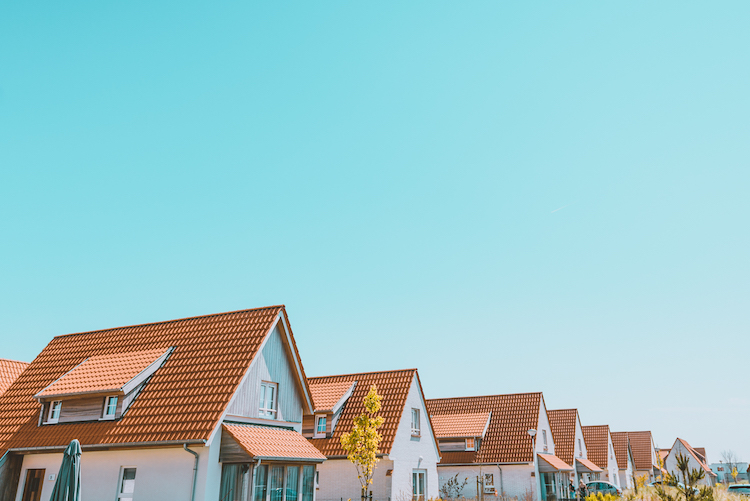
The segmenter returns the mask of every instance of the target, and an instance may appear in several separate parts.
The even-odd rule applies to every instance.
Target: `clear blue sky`
[[[578,407],[585,424],[610,424],[614,430],[653,429],[658,445],[668,448],[677,435],[707,449],[711,461],[727,448],[750,460],[748,343],[750,286],[749,236],[750,140],[750,2],[424,2],[5,2],[0,8],[0,302],[2,357],[30,361],[54,335],[281,303],[286,304],[308,375],[418,367],[428,397],[543,391],[549,408]]]

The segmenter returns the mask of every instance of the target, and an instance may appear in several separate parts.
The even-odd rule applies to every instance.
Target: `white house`
[[[349,461],[340,441],[342,435],[351,431],[354,418],[364,412],[363,399],[374,385],[381,399],[380,415],[385,419],[380,431],[382,437],[379,460],[374,471],[373,482],[369,487],[373,501],[404,500],[414,499],[422,501],[439,496],[437,466],[440,456],[430,420],[426,410],[425,400],[417,369],[403,370],[308,378],[315,405],[314,415],[304,418],[303,433],[309,441],[329,459],[319,467],[319,487],[317,493],[317,501],[361,499],[361,487],[354,464]]]
[[[427,404],[436,432],[441,453],[438,471],[442,491],[447,491],[451,479],[456,479],[463,488],[461,492],[440,492],[445,497],[475,498],[478,489],[482,489],[485,495],[501,495],[521,498],[530,495],[539,500],[545,500],[552,494],[561,498],[569,475],[574,469],[555,454],[555,443],[542,393],[449,398],[428,400]]]
[[[712,486],[716,484],[717,474],[710,469],[705,459],[705,449],[702,454],[692,447],[683,439],[677,438],[665,460],[665,464],[664,468],[671,474],[677,476],[679,481],[685,482],[677,465],[677,456],[680,454],[688,458],[689,465],[690,469],[704,470],[705,474],[704,478],[697,483],[700,485]]]
[[[589,459],[595,464],[604,470],[604,478],[599,478],[620,487],[619,470],[617,461],[614,452],[614,448],[608,424],[607,425],[583,426],[582,428],[588,452]]]
[[[316,467],[326,459],[301,434],[303,417],[313,413],[312,399],[284,306],[269,307],[55,337],[1,397],[0,407],[0,501],[49,499],[62,459],[62,451],[72,439],[79,439],[83,450],[81,465],[84,501],[112,500],[160,501],[164,500],[221,501],[314,501]]]
[[[560,410],[549,410],[548,415],[555,444],[555,454],[566,463],[573,466],[573,472],[571,480],[575,489],[583,479],[584,483],[592,480],[594,475],[600,474],[604,471],[589,460],[580,419],[577,409],[562,409]],[[569,492],[566,487],[564,497],[571,498],[575,497],[575,492]]]
[[[614,448],[615,454],[619,469],[619,485],[624,489],[632,489],[634,486],[634,458],[629,438],[627,432],[611,432],[611,436]]]

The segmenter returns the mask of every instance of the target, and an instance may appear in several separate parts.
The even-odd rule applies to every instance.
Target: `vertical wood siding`
[[[302,423],[302,397],[293,365],[278,325],[270,334],[261,352],[251,365],[247,376],[243,382],[238,388],[235,397],[228,410],[229,414],[247,417],[258,417],[260,382],[265,381],[278,383],[277,407],[278,411],[277,420],[298,423]]]

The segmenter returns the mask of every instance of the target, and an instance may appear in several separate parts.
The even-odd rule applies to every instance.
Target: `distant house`
[[[705,457],[705,449],[702,449],[702,453],[698,451],[681,438],[677,438],[665,460],[665,469],[671,474],[680,476],[682,482],[681,474],[677,466],[677,456],[680,454],[688,458],[690,469],[696,469],[705,471],[705,477],[698,484],[703,485],[711,486],[716,484],[717,478],[717,474],[713,472],[706,462]]]
[[[120,501],[215,500],[315,501],[314,479],[317,467],[326,458],[300,434],[304,417],[313,413],[312,399],[284,306],[276,306],[141,325],[59,336],[53,339],[1,397],[0,407],[0,501],[49,499],[65,448],[72,439],[79,439],[83,450],[82,463],[83,501],[110,499]]]
[[[659,468],[657,458],[657,454],[652,435],[650,431],[632,431],[628,433],[627,431],[633,454],[634,462],[634,476],[637,477],[647,476],[648,482],[654,481],[659,472]]]
[[[604,470],[604,478],[600,478],[620,487],[619,470],[618,463],[614,453],[614,446],[608,425],[598,425],[596,426],[583,426],[582,428],[588,452],[589,459],[596,465]]]
[[[717,463],[712,463],[708,465],[717,476],[717,481],[723,483],[734,483],[735,479],[731,475],[731,470],[727,464],[722,462]],[[736,479],[737,483],[749,481],[750,479],[748,468],[748,463],[744,462],[735,463],[738,471]]]
[[[604,471],[589,460],[579,415],[577,409],[563,409],[561,410],[549,410],[548,415],[555,444],[555,454],[566,463],[573,466],[573,484],[576,489],[581,480],[587,482],[593,479],[593,475],[598,475]],[[565,497],[575,497],[575,492],[567,492]]]
[[[5,359],[0,359],[0,395],[2,395],[11,385],[16,379],[26,368],[29,364],[25,362],[16,361]]]
[[[619,474],[620,486],[631,490],[634,486],[634,460],[632,450],[627,432],[611,432],[615,455],[619,468]]]
[[[361,489],[354,464],[349,461],[340,441],[342,435],[351,431],[354,419],[364,411],[363,399],[374,384],[382,398],[380,414],[385,420],[380,432],[382,436],[380,461],[376,465],[371,489],[374,500],[383,501],[414,498],[418,501],[439,497],[437,464],[439,460],[439,450],[434,436],[417,369],[308,378],[315,405],[314,414],[303,418],[303,435],[329,460],[319,467],[319,486],[317,497],[322,500],[360,499]]]
[[[537,499],[547,500],[551,495],[562,498],[573,467],[555,455],[555,442],[542,393],[519,394],[433,399],[427,401],[428,409],[435,427],[441,453],[441,460],[438,467],[441,488],[456,475],[459,482],[468,481],[460,497],[471,498],[477,496],[477,491],[480,487],[485,495],[501,495],[522,498],[528,494]],[[535,430],[534,442],[528,431]]]

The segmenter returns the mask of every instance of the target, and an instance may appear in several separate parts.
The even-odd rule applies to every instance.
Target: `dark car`
[[[600,492],[604,495],[606,494],[621,495],[622,491],[619,487],[609,482],[598,480],[597,481],[593,481],[586,484],[586,487],[588,494],[596,494]]]

